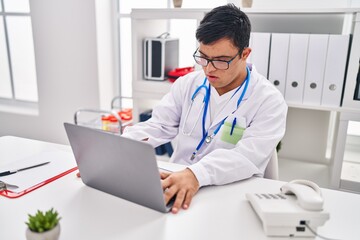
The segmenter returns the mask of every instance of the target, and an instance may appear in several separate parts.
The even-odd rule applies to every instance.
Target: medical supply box
[[[159,80],[159,81],[168,79],[166,73],[171,70],[178,67],[179,55],[179,39],[173,38],[166,38],[158,37],[156,38],[145,38],[143,44],[144,53],[143,56],[144,60],[143,65],[144,78],[147,80]]]

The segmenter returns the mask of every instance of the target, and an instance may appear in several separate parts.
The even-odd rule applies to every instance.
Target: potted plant
[[[51,240],[57,240],[59,239],[60,231],[60,224],[59,222],[61,218],[58,216],[58,212],[51,208],[51,209],[44,213],[42,211],[38,210],[36,214],[33,216],[29,214],[28,217],[28,222],[26,222],[26,223],[28,227],[26,231],[26,239],[29,240],[44,240],[42,239]]]

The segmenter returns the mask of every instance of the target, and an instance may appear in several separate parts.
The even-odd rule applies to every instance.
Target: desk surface
[[[202,188],[195,197],[190,208],[175,215],[170,213],[164,214],[138,205],[85,186],[74,172],[17,199],[10,199],[0,196],[0,240],[25,239],[27,213],[34,214],[37,209],[47,210],[53,207],[58,211],[62,218],[60,240],[80,239],[95,240],[141,239],[172,240],[197,239],[225,239],[229,240],[248,239],[276,239],[266,237],[262,229],[262,225],[245,197],[245,193],[252,192],[278,192],[280,187],[284,182],[258,178],[251,179],[223,186],[214,186]],[[318,233],[327,237],[339,239],[360,239],[360,195],[332,190],[322,189],[325,200],[324,208],[330,212],[330,218],[323,226],[318,228]],[[0,138],[0,166],[13,161],[47,150],[70,151],[69,146],[48,143],[26,139],[6,136]]]

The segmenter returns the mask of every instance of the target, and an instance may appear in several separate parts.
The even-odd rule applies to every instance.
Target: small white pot
[[[55,228],[52,229],[48,231],[41,233],[34,232],[27,228],[26,233],[26,239],[29,240],[58,240],[60,235],[60,224],[58,223]]]

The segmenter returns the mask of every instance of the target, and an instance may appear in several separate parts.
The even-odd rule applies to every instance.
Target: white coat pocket
[[[236,145],[241,139],[243,135],[246,128],[246,123],[245,118],[241,117],[235,117],[231,118],[228,118],[226,122],[223,124],[221,134],[221,141],[234,145]]]

